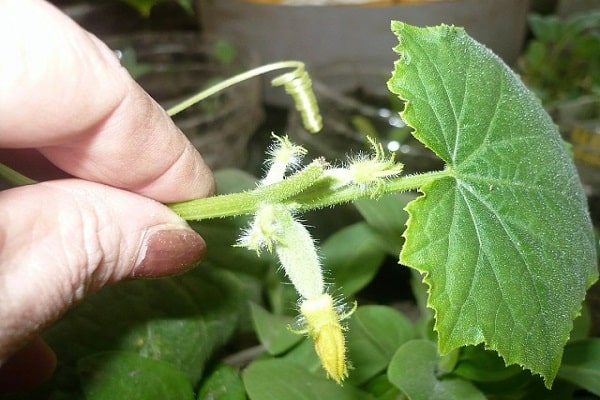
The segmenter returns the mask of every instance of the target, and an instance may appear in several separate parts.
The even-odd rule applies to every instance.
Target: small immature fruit
[[[343,312],[342,307],[335,305],[333,299],[326,291],[321,264],[316,245],[307,228],[295,218],[294,205],[266,199],[258,209],[252,223],[239,239],[238,244],[258,253],[265,249],[276,254],[287,276],[301,297],[300,311],[305,328],[297,333],[306,333],[314,340],[316,352],[328,376],[340,384],[348,375],[350,366],[346,359],[345,328],[341,322],[352,314],[354,309],[349,312]],[[337,181],[341,186],[350,185],[361,185],[372,191],[372,195],[376,196],[381,180],[399,174],[403,166],[394,162],[393,156],[386,158],[382,145],[370,140],[375,155],[354,160],[348,168],[339,168],[328,170],[329,174],[323,173],[323,177]],[[274,136],[275,142],[269,151],[268,171],[265,178],[259,182],[261,187],[284,181],[287,172],[298,167],[302,156],[306,153],[305,149],[290,142],[287,137]]]

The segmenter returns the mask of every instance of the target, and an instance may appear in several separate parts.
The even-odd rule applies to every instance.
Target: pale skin
[[[214,189],[212,174],[199,154],[163,111],[131,78],[110,49],[43,0],[0,0],[0,147],[0,160],[40,180],[60,175],[66,178],[0,191],[0,392],[35,384],[50,375],[56,358],[38,335],[68,309],[93,292],[111,283],[139,277],[160,277],[183,271],[200,259],[205,249],[204,241],[182,220],[162,204],[210,195]]]

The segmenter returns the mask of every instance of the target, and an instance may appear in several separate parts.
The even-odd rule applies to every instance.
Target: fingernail
[[[149,232],[142,245],[139,257],[139,262],[133,270],[131,276],[135,278],[161,277],[170,275],[185,271],[199,261],[205,252],[206,246],[205,242],[197,233],[190,229],[162,229],[153,232]]]

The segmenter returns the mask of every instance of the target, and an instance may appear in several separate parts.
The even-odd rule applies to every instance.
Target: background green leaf
[[[506,367],[501,358],[494,352],[489,350],[485,350],[480,344],[479,346],[469,346],[462,349],[458,363],[453,371],[454,374],[468,380],[478,382],[487,382],[502,381],[523,372],[520,367],[513,365]]]
[[[204,380],[197,397],[197,400],[246,400],[246,395],[242,380],[237,370],[230,366],[223,364],[221,364]]]
[[[378,237],[365,222],[359,222],[341,229],[324,241],[320,249],[319,253],[323,261],[323,269],[326,276],[334,282],[333,291],[336,295],[340,293],[346,298],[350,297],[369,283],[374,277],[385,258],[385,251],[378,246]]]
[[[486,398],[478,389],[469,382],[458,379],[440,377],[436,367],[439,361],[439,356],[434,342],[419,339],[410,341],[401,346],[394,355],[388,369],[388,379],[412,400],[485,400]]]
[[[186,376],[172,364],[143,357],[137,354],[125,352],[106,352],[85,357],[78,362],[78,372],[81,378],[82,386],[87,400],[112,400],[117,399],[140,400],[162,400],[167,399],[190,400],[194,398],[193,388]]]
[[[365,384],[362,389],[366,391],[373,396],[378,400],[406,400],[407,398],[400,390],[389,381],[386,374],[383,374],[376,377]]]
[[[369,226],[379,235],[378,245],[384,248],[388,254],[397,257],[399,254],[403,244],[403,240],[398,239],[404,232],[408,215],[403,207],[416,197],[413,193],[398,193],[381,197],[376,199],[368,198],[356,199],[354,203],[356,207]]]
[[[340,386],[333,381],[325,378],[325,373],[321,376],[313,374],[294,362],[286,359],[273,359],[253,362],[243,373],[243,380],[250,400],[342,400],[375,400],[370,395],[349,385]]]
[[[585,197],[575,169],[555,126],[538,101],[503,62],[486,48],[472,39],[460,27],[417,28],[395,21],[392,28],[401,40],[396,50],[401,54],[388,88],[408,102],[402,118],[415,129],[414,135],[447,163],[448,175],[420,189],[425,193],[406,207],[410,215],[400,262],[426,273],[425,281],[429,286],[429,305],[435,310],[440,349],[443,353],[460,346],[485,342],[488,347],[495,350],[509,363],[518,363],[543,376],[550,386],[558,370],[563,349],[587,288],[597,279],[594,237]]]
[[[153,6],[160,2],[170,1],[168,0],[123,0],[127,3],[138,10],[143,16],[149,16]],[[193,14],[193,0],[176,0],[188,13]]]
[[[347,337],[348,358],[351,364],[357,366],[351,372],[347,382],[359,386],[385,370],[397,348],[407,341],[414,338],[416,333],[412,323],[400,312],[390,307],[378,305],[360,306],[352,316],[348,324]]]
[[[252,303],[250,309],[256,333],[261,343],[271,355],[278,355],[288,350],[302,340],[303,336],[292,332],[287,326],[293,325],[294,318],[288,316],[272,314],[263,308],[257,305]]]
[[[196,385],[203,375],[204,369],[213,354],[227,342],[237,328],[240,316],[246,309],[246,300],[237,278],[227,271],[219,270],[203,265],[187,273],[176,277],[156,280],[143,280],[124,282],[104,289],[87,299],[45,332],[43,336],[58,355],[58,368],[52,380],[32,394],[24,395],[27,399],[46,399],[50,397],[49,393],[64,393],[66,398],[77,398],[80,389],[75,369],[79,360],[99,352],[112,351],[126,351],[146,358],[169,362],[183,374],[192,385]]]
[[[571,382],[584,389],[600,397],[600,339],[595,338],[593,339],[581,340],[570,343],[566,346],[562,364],[558,374],[558,377],[567,381]]]
[[[286,361],[290,361],[302,366],[306,370],[318,376],[325,377],[325,372],[314,348],[314,341],[306,336],[300,343],[282,356],[281,359],[285,359]]]

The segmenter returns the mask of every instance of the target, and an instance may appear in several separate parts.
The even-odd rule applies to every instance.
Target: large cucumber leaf
[[[401,117],[415,129],[414,135],[445,162],[447,173],[421,188],[423,195],[408,205],[409,219],[400,261],[424,273],[429,290],[428,304],[435,312],[440,351],[444,353],[463,345],[483,343],[500,354],[508,365],[516,363],[543,377],[547,386],[551,385],[558,371],[563,350],[587,289],[597,278],[594,237],[585,197],[575,169],[555,126],[539,102],[504,63],[488,49],[471,38],[460,28],[446,26],[419,28],[393,21],[392,29],[401,41],[395,50],[401,55],[389,84],[390,90],[408,103]]]

